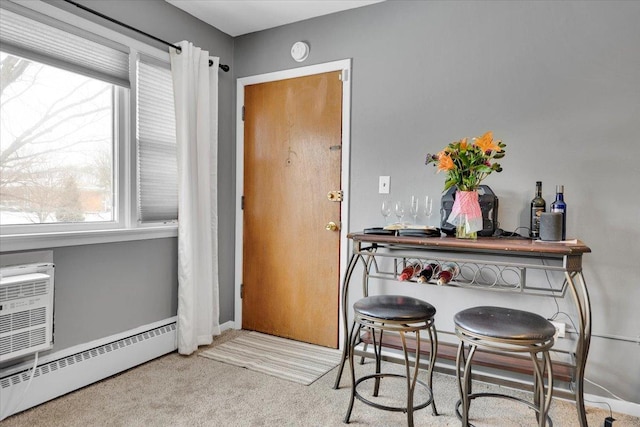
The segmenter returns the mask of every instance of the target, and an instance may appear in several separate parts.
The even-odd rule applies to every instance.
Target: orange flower
[[[477,189],[482,181],[491,173],[503,171],[500,164],[492,161],[505,157],[505,144],[500,141],[494,141],[492,132],[490,131],[479,137],[473,138],[473,144],[466,137],[454,142],[449,143],[444,149],[437,154],[430,154],[426,156],[425,164],[432,164],[437,167],[438,172],[442,171],[446,172],[445,191],[454,186],[463,191],[472,191]]]
[[[488,131],[482,136],[475,139],[475,145],[480,148],[483,152],[494,151],[499,152],[503,150],[493,141],[492,131]]]
[[[438,171],[447,171],[451,170],[455,168],[455,165],[448,152],[444,151],[441,151],[438,155]]]

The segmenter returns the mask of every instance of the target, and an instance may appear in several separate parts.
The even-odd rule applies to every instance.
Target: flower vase
[[[462,191],[458,190],[453,204],[452,209],[447,221],[456,226],[456,238],[465,239],[477,239],[477,232],[483,229],[483,221],[477,191]]]
[[[459,239],[466,239],[477,240],[477,231],[469,231],[471,230],[468,219],[468,214],[462,213],[458,218],[458,223],[456,226],[456,230],[455,237]]]

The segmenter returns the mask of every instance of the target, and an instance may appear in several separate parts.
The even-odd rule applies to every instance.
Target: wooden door
[[[341,205],[327,198],[328,192],[341,189],[341,150],[342,84],[339,71],[245,86],[243,250],[242,328],[335,348],[338,343],[339,271],[340,232],[325,229],[329,221],[339,224]]]

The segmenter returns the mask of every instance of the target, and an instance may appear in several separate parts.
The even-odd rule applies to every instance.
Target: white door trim
[[[335,71],[342,71],[343,81],[342,104],[342,149],[341,174],[342,190],[344,195],[341,207],[340,256],[339,266],[340,280],[344,277],[348,256],[348,244],[346,236],[348,230],[349,216],[350,136],[351,86],[351,59],[346,59],[326,63],[241,78],[237,79],[236,122],[236,217],[235,240],[235,265],[234,320],[236,329],[242,329],[242,301],[240,297],[242,278],[243,254],[243,213],[241,206],[244,184],[244,123],[242,119],[242,109],[244,105],[244,88],[248,85],[262,83]],[[339,344],[342,348],[344,326],[342,316],[339,316]],[[343,308],[339,306],[339,314]]]

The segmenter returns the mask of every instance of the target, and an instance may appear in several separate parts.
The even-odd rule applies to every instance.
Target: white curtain
[[[177,324],[178,350],[180,354],[191,354],[201,345],[211,344],[213,335],[219,335],[219,300],[217,230],[217,162],[218,72],[219,57],[209,57],[209,53],[185,41],[178,44],[181,48],[180,54],[172,49],[171,62],[175,101],[178,162],[178,221],[178,299]],[[214,65],[208,66],[210,58]]]

